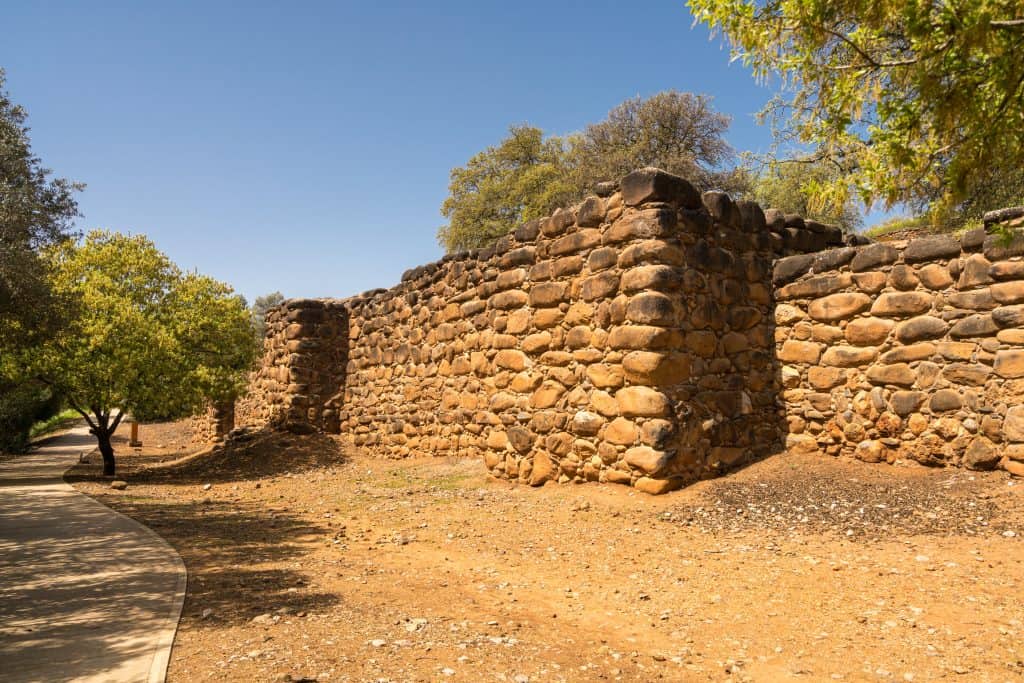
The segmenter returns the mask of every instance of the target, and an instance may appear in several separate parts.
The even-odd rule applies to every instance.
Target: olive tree
[[[209,400],[232,400],[244,387],[245,378],[255,356],[255,343],[246,302],[225,284],[193,272],[182,272],[144,236],[92,231],[80,242],[68,240],[48,253],[50,287],[71,311],[68,322],[56,335],[35,349],[30,360],[37,374],[67,401],[87,422],[99,445],[105,475],[115,474],[115,460],[111,439],[126,413],[143,420],[179,418],[203,408]]]

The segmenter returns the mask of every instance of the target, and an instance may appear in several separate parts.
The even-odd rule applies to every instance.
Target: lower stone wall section
[[[953,465],[976,469],[1002,468],[1024,477],[1024,238],[1007,243],[1004,236],[978,229],[957,238],[945,235],[781,259],[775,265],[775,333],[788,433],[787,447],[802,451],[851,456],[869,462],[909,459],[928,465]]]

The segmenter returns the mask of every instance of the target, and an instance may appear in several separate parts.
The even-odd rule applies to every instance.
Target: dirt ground
[[[617,485],[523,487],[487,479],[478,462],[440,459],[376,460],[343,450],[328,436],[260,435],[243,444],[164,469],[152,467],[196,449],[184,424],[142,427],[142,450],[117,445],[126,491],[111,490],[94,463],[78,467],[69,478],[81,490],[144,522],[170,541],[184,557],[190,575],[186,605],[171,660],[168,681],[747,681],[1021,681],[1024,677],[1024,483],[999,474],[868,464],[789,454],[779,455],[724,478],[654,499]]]

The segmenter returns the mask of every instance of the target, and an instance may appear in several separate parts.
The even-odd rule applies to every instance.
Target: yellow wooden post
[[[141,441],[139,441],[138,428],[138,422],[133,418],[131,422],[130,447],[141,447],[142,445]]]

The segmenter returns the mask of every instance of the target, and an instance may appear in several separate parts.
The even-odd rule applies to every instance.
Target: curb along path
[[[63,473],[77,462],[80,453],[93,448],[95,441],[82,426],[29,454],[0,462],[0,678],[9,683],[69,681],[96,683],[163,682],[185,594],[186,570],[177,552],[151,530],[78,492],[62,480]]]

